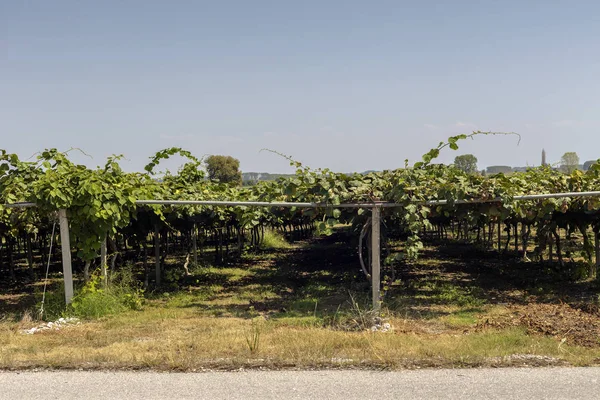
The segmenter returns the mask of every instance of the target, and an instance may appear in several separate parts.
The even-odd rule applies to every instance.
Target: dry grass
[[[20,334],[20,329],[31,326],[29,322],[11,323],[0,323],[0,368],[24,368],[39,367],[62,368],[147,368],[161,370],[197,370],[205,368],[230,369],[242,367],[280,368],[285,367],[327,367],[354,366],[400,368],[422,366],[448,366],[513,365],[515,360],[510,355],[527,354],[524,363],[591,365],[600,361],[600,350],[567,345],[552,338],[529,335],[521,328],[491,329],[469,333],[434,320],[429,325],[413,320],[390,319],[396,330],[390,333],[348,332],[308,324],[303,326],[297,318],[265,320],[253,324],[250,319],[232,318],[218,318],[201,315],[193,308],[179,309],[150,308],[142,312],[131,312],[100,321],[88,322],[61,330],[29,335]],[[247,334],[258,329],[258,340],[254,349],[249,346]]]
[[[600,363],[600,346],[582,347],[560,337],[534,332],[523,324],[492,323],[510,318],[512,303],[519,301],[530,311],[529,299],[545,300],[532,291],[538,287],[523,286],[512,278],[514,269],[522,275],[524,266],[507,259],[501,266],[486,255],[463,259],[464,250],[461,246],[453,253],[440,253],[434,248],[425,249],[422,263],[398,269],[400,283],[393,285],[386,297],[385,312],[393,328],[393,332],[347,331],[353,320],[361,320],[360,310],[368,303],[368,284],[353,277],[356,262],[354,253],[348,251],[347,239],[332,237],[306,247],[298,246],[248,256],[235,266],[198,267],[184,281],[176,281],[178,291],[152,294],[144,309],[90,321],[61,330],[25,335],[21,331],[36,325],[25,310],[33,304],[20,298],[0,298],[0,368],[118,368],[192,371],[206,369],[267,368],[394,368],[532,365],[594,365]],[[559,288],[580,289],[577,282],[570,286],[558,281],[550,293],[560,293]],[[349,291],[356,294],[356,308],[349,298]],[[19,309],[19,314],[6,313],[2,310]],[[368,322],[354,326],[368,329]],[[545,277],[534,270],[531,275]]]

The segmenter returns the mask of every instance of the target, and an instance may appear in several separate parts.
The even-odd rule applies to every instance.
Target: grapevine
[[[265,227],[303,235],[317,233],[329,235],[336,224],[350,224],[355,228],[358,248],[363,248],[357,239],[366,237],[365,225],[370,216],[368,209],[338,208],[341,203],[394,202],[398,207],[383,209],[383,218],[387,237],[395,235],[403,239],[402,251],[391,258],[400,262],[409,262],[418,256],[424,237],[434,231],[441,235],[450,228],[459,234],[475,229],[479,238],[490,244],[492,232],[501,230],[527,241],[535,231],[536,256],[542,257],[548,246],[554,245],[561,263],[563,258],[558,230],[577,231],[583,235],[583,254],[592,266],[594,246],[589,236],[590,228],[597,236],[600,229],[600,198],[574,198],[515,201],[513,197],[528,194],[588,191],[600,190],[600,163],[593,164],[587,172],[577,171],[567,174],[545,167],[533,168],[519,174],[485,176],[467,174],[451,166],[433,163],[445,148],[457,150],[461,140],[472,139],[479,135],[501,135],[495,132],[474,132],[470,134],[453,136],[425,154],[414,166],[365,174],[344,174],[325,169],[314,170],[291,158],[283,155],[297,171],[292,177],[258,183],[252,186],[237,187],[208,180],[202,166],[202,159],[181,148],[168,148],[153,155],[143,172],[127,173],[119,166],[120,156],[109,157],[103,167],[91,168],[72,162],[67,154],[52,148],[39,153],[34,161],[23,161],[15,154],[0,149],[0,234],[9,251],[19,242],[39,248],[44,247],[57,210],[66,208],[71,226],[72,244],[80,264],[97,263],[102,242],[107,238],[114,254],[131,245],[147,256],[147,238],[153,236],[156,242],[166,249],[170,235],[177,234],[176,240],[190,255],[198,240],[213,240],[217,249],[217,262],[259,246]],[[269,207],[211,206],[138,206],[135,201],[144,199],[313,202],[328,205],[317,209]],[[159,163],[174,155],[184,156],[188,161],[175,173],[166,172],[158,180],[155,170]],[[4,205],[31,201],[36,207],[24,209],[9,208]],[[501,202],[460,204],[459,200],[488,200],[499,198]],[[360,264],[357,256],[357,269],[369,274],[364,261]],[[430,200],[446,200],[447,204],[425,205]],[[164,261],[164,251],[159,258]]]

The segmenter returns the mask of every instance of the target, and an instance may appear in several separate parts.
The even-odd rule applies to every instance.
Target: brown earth
[[[504,328],[510,326],[518,326],[525,327],[529,334],[541,334],[551,336],[563,343],[579,345],[589,347],[600,347],[600,314],[597,309],[586,311],[564,303],[558,304],[546,304],[533,303],[525,305],[510,305],[506,314],[485,319],[477,324],[475,330],[480,330],[488,328]]]

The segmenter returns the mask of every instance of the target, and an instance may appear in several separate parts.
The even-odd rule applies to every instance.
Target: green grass
[[[44,303],[42,317],[46,320],[55,320],[61,317],[73,316],[85,319],[93,319],[121,313],[131,310],[140,310],[144,302],[143,293],[130,268],[125,268],[117,273],[110,274],[107,286],[102,285],[102,279],[98,273],[93,274],[88,282],[78,289],[70,305],[66,307],[63,286],[58,284],[47,293]],[[35,308],[41,310],[41,303]]]
[[[481,290],[476,287],[468,287],[459,286],[446,282],[438,282],[433,285],[432,289],[434,292],[432,298],[442,303],[466,307],[475,307],[483,305],[485,302],[480,296]]]
[[[480,308],[474,309],[459,309],[458,311],[452,312],[445,316],[439,318],[441,321],[450,327],[454,327],[458,328],[465,327],[470,327],[476,325],[478,321],[478,317],[484,314],[484,310]]]
[[[283,235],[279,231],[267,229],[264,233],[262,245],[262,248],[272,250],[289,249],[293,247],[288,243]]]
[[[235,266],[211,266],[205,261],[191,270],[191,276],[176,277],[172,284],[176,291],[167,286],[147,295],[147,301],[142,310],[123,308],[118,296],[105,299],[105,292],[91,291],[85,297],[85,313],[90,319],[82,324],[59,331],[26,336],[18,331],[33,326],[36,322],[0,320],[0,368],[25,368],[43,366],[66,368],[149,368],[161,370],[234,369],[242,367],[279,368],[293,367],[314,368],[341,366],[391,368],[484,366],[512,365],[511,355],[550,356],[556,363],[567,362],[573,365],[594,365],[600,360],[600,348],[586,348],[566,343],[552,337],[528,333],[522,327],[478,326],[479,321],[512,312],[505,307],[487,303],[485,295],[467,273],[445,271],[448,261],[442,257],[427,260],[417,268],[413,267],[387,293],[381,314],[375,315],[370,309],[370,293],[368,283],[351,275],[356,261],[353,257],[346,258],[348,245],[343,240],[321,241],[308,249],[296,244],[242,256]],[[382,315],[395,331],[387,333],[369,332],[373,319]],[[50,296],[62,298],[60,290]]]
[[[514,365],[509,356],[522,355],[551,357],[556,362],[567,362],[573,365],[594,365],[600,355],[600,350],[562,344],[554,338],[528,335],[522,328],[493,329],[465,334],[455,330],[441,333],[419,333],[409,330],[414,322],[391,318],[390,322],[397,331],[392,333],[352,332],[335,330],[321,326],[312,317],[264,319],[217,318],[200,315],[195,308],[168,308],[148,307],[141,311],[131,311],[108,318],[86,322],[80,325],[34,335],[23,335],[18,332],[21,325],[0,322],[0,368],[28,368],[41,366],[59,368],[143,368],[190,371],[202,368],[230,369],[259,367],[266,368],[345,366],[399,368],[430,367],[455,367],[497,365]]]

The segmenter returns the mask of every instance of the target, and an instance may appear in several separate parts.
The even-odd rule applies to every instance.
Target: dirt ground
[[[595,279],[578,279],[581,271],[587,268],[580,263],[566,264],[562,267],[555,263],[524,262],[515,253],[501,254],[494,251],[480,249],[468,244],[453,243],[449,245],[428,245],[417,264],[399,266],[399,276],[406,282],[399,287],[413,295],[408,301],[413,309],[432,312],[435,308],[435,295],[419,296],[419,290],[434,281],[438,287],[461,288],[469,297],[463,301],[463,306],[472,302],[476,308],[485,305],[496,306],[493,313],[481,313],[477,315],[477,323],[464,331],[479,331],[490,328],[523,327],[530,335],[544,335],[554,337],[560,342],[590,347],[600,347],[600,314],[599,299],[600,287]]]
[[[568,264],[562,267],[548,263],[524,262],[514,253],[501,254],[469,244],[428,243],[418,262],[395,265],[393,274],[389,267],[383,269],[388,279],[384,307],[393,315],[404,318],[405,326],[398,326],[397,330],[431,334],[452,331],[467,333],[495,328],[522,327],[531,335],[553,336],[558,342],[600,348],[600,316],[598,297],[600,290],[595,280],[578,279],[579,264]],[[243,304],[224,303],[220,315],[237,315],[249,309],[275,318],[291,311],[310,314],[318,307],[321,313],[333,313],[342,306],[349,306],[348,293],[355,293],[359,298],[368,300],[369,285],[359,269],[354,234],[340,229],[332,236],[296,242],[291,248],[263,253],[242,260],[238,267],[249,268],[258,263],[265,266],[256,273],[235,281],[219,278],[219,296],[246,288],[270,287],[273,293],[268,299],[254,298]],[[4,284],[0,288],[0,319],[19,314],[34,306],[40,283],[10,287]],[[191,283],[185,283],[185,290],[201,290],[203,285],[215,284],[207,274]],[[305,302],[306,298],[314,298],[316,303]]]

